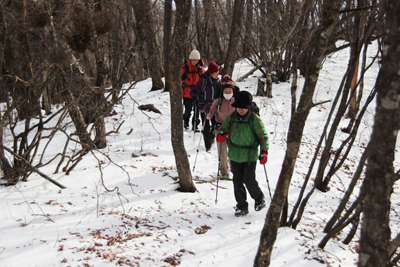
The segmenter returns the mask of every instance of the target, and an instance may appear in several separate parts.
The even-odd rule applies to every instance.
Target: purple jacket
[[[202,111],[206,111],[208,112],[215,98],[218,98],[220,89],[220,81],[221,80],[217,79],[213,81],[210,75],[206,72],[204,72],[200,77],[199,81],[197,83],[192,89],[189,95],[193,98],[197,98],[199,102],[199,110]],[[203,86],[204,84],[204,89],[202,90]]]

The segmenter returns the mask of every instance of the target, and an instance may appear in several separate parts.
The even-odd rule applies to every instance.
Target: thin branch
[[[40,171],[36,168],[31,165],[28,161],[19,155],[15,153],[15,152],[8,148],[3,145],[1,145],[1,147],[10,153],[15,157],[20,160],[21,160],[30,167],[30,169],[44,178],[49,181],[61,188],[63,189],[67,188],[66,187],[62,185],[45,174]]]

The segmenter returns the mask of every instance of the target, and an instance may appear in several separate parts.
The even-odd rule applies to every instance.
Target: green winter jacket
[[[259,154],[258,146],[261,145],[261,149],[269,149],[268,137],[263,123],[259,116],[250,110],[241,121],[236,111],[233,112],[227,115],[219,130],[224,132],[227,137],[229,132],[228,151],[228,158],[233,161],[241,163],[248,162],[255,162],[258,160]]]

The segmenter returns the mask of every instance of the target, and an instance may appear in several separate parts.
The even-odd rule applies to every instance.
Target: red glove
[[[260,164],[265,165],[267,163],[268,157],[268,150],[266,149],[262,149],[260,152],[259,158],[260,162]]]
[[[220,143],[224,142],[225,140],[225,136],[223,132],[222,131],[218,133],[216,137],[217,142]]]

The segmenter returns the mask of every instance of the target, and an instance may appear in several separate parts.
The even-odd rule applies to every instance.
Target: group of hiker
[[[264,194],[258,184],[255,173],[257,160],[263,165],[267,164],[269,146],[268,137],[263,123],[255,109],[252,95],[246,91],[240,91],[230,76],[226,75],[219,79],[219,67],[213,60],[209,64],[207,70],[203,68],[204,63],[198,50],[194,50],[189,54],[189,58],[182,67],[181,74],[184,111],[183,118],[185,130],[189,130],[189,121],[192,113],[192,130],[198,132],[199,127],[203,135],[206,152],[210,151],[215,138],[217,142],[219,164],[218,175],[225,178],[229,178],[229,172],[233,174],[234,195],[237,202],[235,216],[245,216],[249,212],[247,199],[246,188],[254,202],[254,210],[259,211],[266,206]]]

